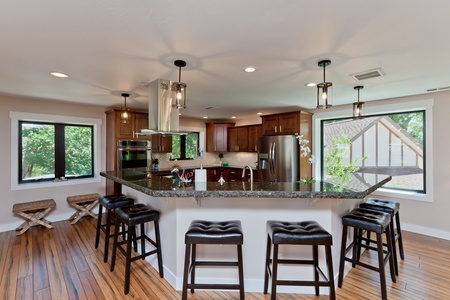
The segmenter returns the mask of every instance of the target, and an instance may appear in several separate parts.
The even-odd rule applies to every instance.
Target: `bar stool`
[[[150,255],[157,254],[159,273],[161,278],[163,278],[163,262],[162,258],[159,225],[159,212],[152,209],[144,204],[140,203],[120,207],[116,209],[116,218],[113,247],[110,271],[113,271],[115,266],[116,253],[116,249],[119,249],[125,256],[125,261],[126,265],[125,270],[125,280],[124,293],[129,294],[130,276],[131,262],[139,259],[143,259]],[[148,222],[154,222],[155,240],[146,235],[144,225]],[[118,241],[120,223],[127,225],[129,233],[126,238],[121,241]],[[132,242],[134,243],[140,240],[141,254],[132,256]],[[154,250],[146,251],[145,247],[146,241],[150,242],[154,246]],[[140,226],[140,236],[136,235],[136,226]],[[121,246],[126,244],[126,248]]]
[[[380,280],[382,299],[387,299],[387,295],[385,269],[385,265],[389,260],[391,279],[395,284],[396,280],[394,267],[393,252],[393,246],[391,238],[390,229],[391,224],[390,219],[390,214],[378,211],[370,210],[362,208],[354,208],[349,214],[342,216],[342,222],[343,226],[338,285],[339,289],[342,287],[345,261],[351,262],[354,268],[356,264],[369,269],[380,273]],[[360,261],[358,255],[361,247],[368,249],[377,251],[378,257],[378,267],[365,263]],[[360,234],[362,230],[376,232],[376,247],[364,244]],[[353,241],[346,248],[348,227],[353,227]],[[386,249],[384,249],[382,238],[383,232],[386,237]],[[347,257],[346,253],[352,249],[352,257]]]
[[[397,255],[396,242],[398,242],[398,246],[400,254],[401,259],[404,260],[404,254],[402,237],[399,212],[400,207],[400,203],[395,201],[374,198],[370,198],[365,202],[360,204],[360,207],[363,208],[389,213],[391,216],[391,235],[393,243],[393,252],[395,267],[396,275],[398,275],[398,266]],[[370,231],[367,231],[367,240],[370,241]],[[395,216],[395,222],[393,221]]]
[[[333,266],[331,249],[332,243],[332,236],[315,221],[288,222],[268,220],[267,223],[267,238],[266,261],[266,267],[264,285],[264,294],[267,294],[269,278],[272,274],[271,300],[276,300],[276,291],[277,285],[290,286],[314,286],[316,296],[319,296],[319,290],[321,286],[328,286],[330,289],[330,299],[335,299],[335,292]],[[278,280],[277,273],[279,264],[306,265],[312,265],[314,268],[314,281],[287,280]],[[312,254],[313,258],[308,260],[304,259],[279,259],[278,255],[279,245],[303,245],[312,246]],[[319,266],[318,251],[318,246],[324,246],[325,250],[326,262],[328,270],[328,279]],[[273,259],[270,258],[272,244],[273,242]],[[272,262],[272,271],[269,267]],[[324,279],[320,280],[319,275]]]
[[[111,237],[110,228],[114,223],[112,219],[112,213],[116,208],[132,204],[134,203],[134,199],[128,197],[122,194],[115,195],[100,196],[99,201],[99,208],[97,224],[95,244],[95,248],[98,248],[100,237],[100,231],[104,231],[105,235],[104,262],[107,262],[108,257],[109,245],[109,241]],[[105,208],[106,212],[106,223],[102,225],[102,209]],[[125,238],[125,230],[123,225],[122,227],[122,233]]]
[[[187,291],[190,287],[192,294],[196,288],[205,289],[213,289],[240,290],[240,300],[245,300],[244,288],[242,249],[243,239],[243,234],[240,221],[227,221],[217,222],[198,220],[193,220],[185,236],[185,242],[186,246],[182,298],[183,300],[187,300]],[[195,283],[195,270],[196,266],[237,266],[239,275],[239,284],[211,284]],[[196,246],[200,244],[237,245],[237,261],[196,261]],[[190,283],[188,283],[189,271],[191,275]],[[192,249],[192,259],[190,259]]]

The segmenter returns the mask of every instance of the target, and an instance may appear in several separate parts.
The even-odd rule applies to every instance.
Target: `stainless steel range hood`
[[[172,108],[172,98],[173,92],[171,91],[172,83],[171,81],[163,79],[157,79],[149,84],[148,88],[149,90],[149,108],[148,112],[149,124],[149,129],[143,129],[137,134],[142,135],[167,134],[173,134],[184,135],[189,133],[187,132],[179,132],[179,113],[178,109]]]

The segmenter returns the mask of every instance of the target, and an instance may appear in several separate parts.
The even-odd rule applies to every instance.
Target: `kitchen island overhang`
[[[165,278],[176,290],[181,290],[182,286],[185,247],[184,236],[192,220],[198,219],[209,220],[241,220],[244,236],[243,250],[245,290],[249,292],[262,292],[263,288],[265,264],[266,226],[267,220],[282,220],[286,221],[315,220],[332,235],[334,244],[332,248],[334,274],[337,279],[342,229],[341,217],[360,203],[370,193],[390,180],[390,177],[383,178],[377,183],[359,191],[343,190],[339,186],[340,191],[294,190],[304,188],[312,189],[312,185],[300,185],[296,183],[278,183],[271,186],[272,190],[262,183],[253,183],[253,191],[243,190],[249,187],[248,183],[231,182],[223,185],[207,182],[206,189],[219,188],[219,190],[195,191],[195,184],[171,186],[173,183],[171,178],[144,178],[145,173],[100,172],[102,176],[122,184],[124,193],[139,202],[147,204],[161,213],[160,226]],[[234,268],[222,270],[223,269],[196,269],[197,282],[215,283],[219,282],[230,283],[237,282],[237,273]],[[228,246],[205,246],[198,249],[199,258],[232,260],[236,254]],[[300,270],[287,267],[279,270],[279,276],[311,279],[311,269],[302,267]],[[307,258],[311,256],[311,249],[286,246],[279,249],[284,257],[293,256]],[[278,292],[314,294],[314,287],[280,287]],[[319,251],[320,266],[325,268],[324,253]],[[146,259],[157,269],[156,258],[150,257]],[[146,233],[153,235],[153,229],[149,226]],[[321,288],[321,294],[327,294],[329,289]],[[255,186],[261,189],[264,185],[265,190],[255,190]],[[316,182],[315,185],[320,187],[320,182]]]
[[[100,172],[100,175],[115,182],[139,191],[150,196],[157,197],[189,197],[200,198],[221,197],[268,198],[321,198],[344,199],[362,199],[376,190],[387,182],[391,180],[391,176],[385,175],[378,175],[374,182],[370,182],[363,180],[364,174],[351,177],[346,186],[326,181],[318,181],[307,183],[301,181],[297,182],[227,182],[223,183],[215,182],[183,182],[162,176],[156,176],[146,172],[127,170],[113,171]],[[369,175],[373,178],[373,174]]]

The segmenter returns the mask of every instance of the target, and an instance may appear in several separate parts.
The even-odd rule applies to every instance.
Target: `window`
[[[186,135],[172,135],[172,148],[171,159],[184,160],[188,160],[193,159],[197,156],[198,152],[199,138],[199,132],[192,132]]]
[[[349,174],[354,172],[361,183],[367,182],[378,181],[378,177],[390,175],[393,179],[383,186],[388,189],[421,193],[426,193],[426,167],[425,142],[426,138],[425,129],[425,110],[417,110],[418,111],[399,112],[368,116],[362,119],[355,120],[351,118],[329,119],[321,121],[322,137],[322,178],[336,180],[350,180]]]
[[[94,177],[94,126],[90,125],[85,125],[24,121],[19,121],[19,134],[18,138],[19,146],[19,155],[18,182],[22,183],[38,181],[50,181],[56,178],[61,179],[69,179]]]

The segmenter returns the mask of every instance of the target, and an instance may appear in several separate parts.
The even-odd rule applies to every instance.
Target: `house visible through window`
[[[184,160],[194,159],[197,155],[198,151],[199,137],[199,132],[192,132],[186,135],[172,135],[172,148],[171,159]]]
[[[51,123],[41,122],[19,121],[19,173],[18,175],[19,183],[60,179],[68,179],[94,177],[94,163],[93,126],[71,124]]]
[[[342,119],[322,120],[322,178],[339,181],[358,180],[360,184],[369,186],[387,176],[392,176],[392,180],[385,184],[384,188],[425,193],[426,189],[425,178],[426,173],[425,152],[425,110],[410,112],[387,114],[366,117],[362,119]]]

